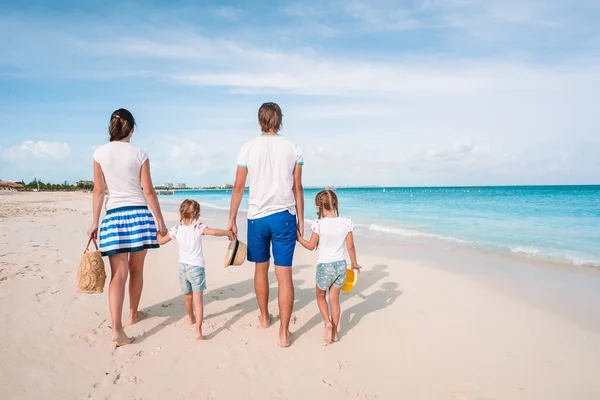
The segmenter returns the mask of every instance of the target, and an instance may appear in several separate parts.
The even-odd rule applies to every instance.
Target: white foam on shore
[[[510,251],[513,253],[520,254],[524,254],[530,256],[535,256],[540,254],[540,249],[530,246],[517,246],[511,247],[509,246]]]
[[[465,241],[457,238],[442,235],[427,233],[416,230],[404,228],[396,227],[386,226],[375,224],[369,224],[367,230],[377,232],[397,235],[405,237],[418,238],[428,238],[449,241],[457,243],[466,243]],[[362,226],[358,225],[360,227]]]

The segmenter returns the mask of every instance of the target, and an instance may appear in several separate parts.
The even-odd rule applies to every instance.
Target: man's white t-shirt
[[[206,225],[197,221],[196,221],[188,226],[181,224],[176,225],[171,228],[168,233],[170,238],[177,241],[179,252],[179,262],[182,263],[191,265],[205,267],[205,261],[202,246],[202,236]]]
[[[264,217],[287,210],[292,214],[296,214],[293,190],[293,172],[296,164],[303,165],[303,155],[299,148],[291,141],[281,135],[262,135],[246,143],[240,151],[237,162],[238,166],[248,169],[249,185],[249,200],[248,219],[255,219]]]
[[[318,248],[318,263],[328,263],[346,260],[346,238],[349,232],[354,231],[354,225],[351,219],[342,217],[332,218],[325,217],[317,220],[311,226],[312,231],[319,235]]]
[[[126,142],[114,141],[98,147],[94,152],[94,160],[101,165],[104,176],[107,189],[106,210],[112,209],[125,206],[146,206],[147,202],[144,196],[141,184],[141,166],[148,159],[148,155],[141,149]]]

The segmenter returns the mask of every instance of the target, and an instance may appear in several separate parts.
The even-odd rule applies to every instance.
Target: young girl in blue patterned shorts
[[[315,201],[318,212],[318,219],[313,223],[311,239],[307,241],[298,232],[298,241],[309,250],[318,249],[318,262],[316,274],[316,294],[318,306],[324,321],[324,339],[326,345],[338,340],[338,329],[341,312],[339,299],[340,291],[346,279],[346,247],[351,261],[351,268],[358,273],[361,267],[358,265],[353,237],[354,226],[351,219],[339,217],[337,195],[331,190],[323,190],[316,195]],[[329,305],[331,309],[331,318],[326,297],[327,290],[329,290]]]

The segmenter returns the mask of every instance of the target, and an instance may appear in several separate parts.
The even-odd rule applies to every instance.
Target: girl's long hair
[[[329,189],[320,191],[315,198],[315,203],[318,210],[318,217],[319,219],[323,218],[325,210],[332,211],[339,217],[338,204],[338,199],[336,193]]]

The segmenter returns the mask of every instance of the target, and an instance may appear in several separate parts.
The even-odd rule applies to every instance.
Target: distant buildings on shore
[[[13,182],[0,180],[0,190],[21,190],[25,187],[22,184]]]
[[[187,187],[185,183],[172,183],[168,182],[170,183],[165,183],[155,187],[158,189],[186,189]]]
[[[167,182],[169,183],[164,183],[160,185],[155,186],[156,190],[168,192],[168,191],[179,190],[187,190],[185,189],[194,190],[229,190],[233,188],[233,184],[226,184],[219,186],[205,186],[189,187],[184,183],[173,183]]]
[[[93,181],[85,180],[81,180],[74,183],[73,186],[84,188],[93,188]]]

